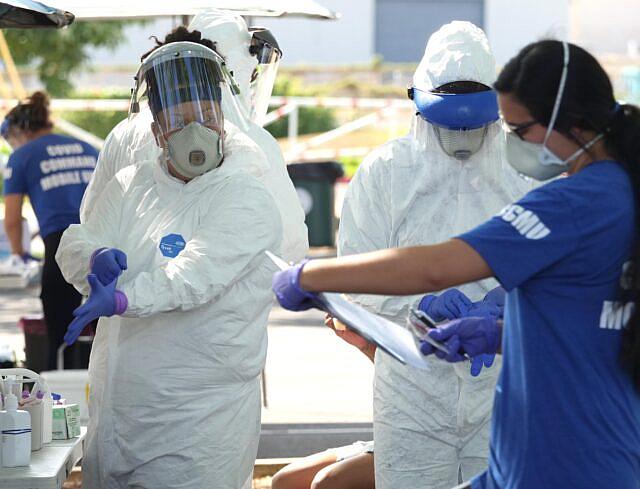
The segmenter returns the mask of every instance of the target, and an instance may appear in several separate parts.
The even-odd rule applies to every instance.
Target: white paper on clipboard
[[[420,351],[418,342],[411,332],[399,325],[350,302],[340,294],[334,293],[319,293],[318,296],[323,309],[369,341],[374,343],[402,363],[421,369],[426,370],[430,368],[428,360]],[[279,269],[284,270],[291,266],[272,253],[268,251],[266,253]]]

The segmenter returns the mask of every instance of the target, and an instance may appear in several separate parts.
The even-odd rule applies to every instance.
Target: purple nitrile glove
[[[92,255],[90,261],[90,267],[91,273],[96,275],[101,284],[106,286],[118,278],[123,270],[127,270],[127,258],[124,252],[115,248],[98,248]]]
[[[457,289],[450,289],[438,295],[427,295],[422,298],[418,306],[418,308],[424,312],[437,322],[459,318],[465,316],[472,305],[471,301],[464,293]]]
[[[500,317],[501,319],[503,316],[503,314],[506,296],[506,290],[500,286],[493,289],[486,294],[482,302],[486,304],[494,305],[499,308],[501,312]]]
[[[487,294],[483,300],[478,302],[474,302],[467,313],[467,317],[481,317],[489,319],[502,319],[504,308],[499,304],[493,301],[489,295],[501,289],[502,293],[496,295],[504,300],[504,289],[498,287]],[[495,354],[484,354],[471,358],[471,367],[470,371],[472,377],[477,377],[482,370],[482,367],[488,368],[492,366],[495,359]]]
[[[272,283],[272,288],[278,301],[283,308],[293,311],[300,311],[309,309],[315,307],[318,297],[316,293],[310,292],[303,289],[299,283],[300,275],[303,268],[309,260],[304,260],[286,270],[278,272],[273,276]]]
[[[115,280],[106,286],[102,284],[94,274],[90,274],[86,277],[92,290],[86,302],[73,311],[74,318],[68,327],[65,335],[64,340],[67,345],[72,345],[77,339],[87,324],[100,317],[107,317],[124,313],[128,306],[128,301],[126,295],[115,288],[117,281]]]
[[[467,317],[454,320],[429,331],[428,335],[434,340],[444,343],[450,354],[444,353],[425,342],[421,342],[421,352],[426,355],[435,353],[437,357],[450,362],[457,362],[466,360],[464,353],[474,358],[482,354],[496,354],[501,344],[501,329],[494,318],[478,317]]]
[[[483,367],[486,368],[490,368],[493,364],[495,360],[495,354],[482,354],[471,358],[471,363],[470,372],[471,376],[476,377],[481,373]]]
[[[503,310],[497,305],[493,303],[489,302],[479,301],[472,304],[463,317],[484,317],[498,319],[502,319],[503,314]]]

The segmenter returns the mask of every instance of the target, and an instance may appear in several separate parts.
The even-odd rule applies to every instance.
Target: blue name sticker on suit
[[[184,239],[181,235],[177,234],[170,234],[163,237],[160,242],[159,248],[163,256],[167,257],[174,258],[185,248],[186,243]]]

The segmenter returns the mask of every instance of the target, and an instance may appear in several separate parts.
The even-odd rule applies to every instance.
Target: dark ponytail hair
[[[23,131],[35,132],[44,129],[51,129],[53,124],[50,118],[49,99],[45,92],[37,91],[13,108],[7,115],[5,119],[7,122],[9,130],[16,129]]]
[[[594,57],[582,48],[569,43],[570,55],[566,85],[554,128],[583,145],[587,142],[578,140],[570,131],[572,127],[604,134],[604,142],[607,152],[627,170],[635,193],[636,219],[640,219],[640,111],[637,106],[616,103],[611,82],[607,74]],[[516,57],[510,60],[499,75],[495,88],[498,92],[511,94],[528,109],[532,116],[543,125],[548,125],[559,85],[563,64],[563,47],[561,41],[546,40],[526,45]],[[634,303],[634,311],[624,330],[620,358],[621,364],[631,376],[636,389],[640,391],[640,242],[636,241],[633,246],[630,266],[625,267],[625,282],[629,287],[623,295]]]

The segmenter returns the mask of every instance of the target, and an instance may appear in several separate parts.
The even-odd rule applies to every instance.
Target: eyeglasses
[[[516,134],[518,138],[524,141],[524,133],[528,129],[539,122],[534,120],[518,124],[511,124],[503,120],[503,127],[509,132]]]

